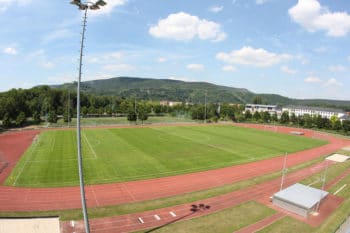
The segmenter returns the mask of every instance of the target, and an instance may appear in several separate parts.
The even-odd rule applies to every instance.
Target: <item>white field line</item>
[[[52,137],[52,140],[50,142],[50,152],[53,152],[54,151],[54,147],[56,139],[56,136]]]
[[[23,171],[29,160],[29,157],[24,163],[24,164],[21,169],[20,172],[19,171],[14,181],[13,185],[15,185],[18,179],[21,175],[23,172]],[[33,154],[35,149],[37,146],[39,142],[40,137],[34,141],[34,145],[31,151],[30,157],[32,157]]]
[[[334,191],[334,195],[335,195],[344,189],[347,185],[348,184],[344,184],[343,186],[339,188],[335,193]]]
[[[90,143],[85,134],[86,133],[82,133],[83,136],[87,142],[89,147],[93,154],[96,159],[97,159],[97,155],[95,151],[92,147]]]

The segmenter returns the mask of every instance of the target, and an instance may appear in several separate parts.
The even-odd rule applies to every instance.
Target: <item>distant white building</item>
[[[173,107],[174,106],[181,105],[182,103],[183,102],[169,101],[160,101],[160,105]]]
[[[253,104],[246,104],[245,107],[245,111],[249,111],[248,110],[252,113],[259,112],[266,112],[266,111],[270,113],[271,114],[277,113],[279,110],[278,106],[276,105],[271,105]]]
[[[303,106],[287,106],[285,107],[282,108],[283,113],[285,111],[289,112],[289,116],[291,116],[294,112],[295,116],[303,116],[307,114],[311,116],[316,116],[320,115],[321,117],[330,119],[333,116],[337,116],[338,118],[342,118],[347,114],[343,111],[338,109],[326,108],[315,107]]]

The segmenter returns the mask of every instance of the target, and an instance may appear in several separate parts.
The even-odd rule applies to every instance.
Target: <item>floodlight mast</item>
[[[79,71],[77,87],[77,144],[78,158],[79,180],[82,205],[83,218],[84,216],[85,232],[90,233],[90,229],[89,225],[88,216],[86,205],[85,192],[84,184],[83,169],[82,161],[81,144],[81,138],[80,115],[80,86],[82,71],[82,63],[84,43],[86,27],[87,17],[87,13],[88,9],[93,10],[98,10],[102,6],[107,5],[103,0],[99,0],[95,3],[91,2],[82,3],[81,0],[72,0],[70,4],[76,5],[79,9],[84,11],[82,28],[80,49],[79,64]]]

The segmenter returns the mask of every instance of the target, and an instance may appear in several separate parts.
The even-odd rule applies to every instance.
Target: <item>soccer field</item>
[[[86,129],[82,131],[82,150],[84,162],[84,177],[87,184],[107,183],[152,178],[201,171],[254,161],[311,148],[325,144],[325,141],[318,140],[297,136],[232,126],[224,126],[212,125],[210,126],[179,126],[132,128],[95,129]],[[4,184],[15,186],[44,187],[79,185],[78,178],[76,142],[76,134],[74,130],[54,130],[42,132],[26,152]]]

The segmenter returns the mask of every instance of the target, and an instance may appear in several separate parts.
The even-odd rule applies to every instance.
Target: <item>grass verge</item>
[[[225,233],[232,233],[232,232],[261,220],[275,213],[275,210],[269,208],[259,203],[252,201],[237,206],[207,215],[200,217],[187,220],[181,221],[175,223],[152,229],[152,232],[157,233],[157,232],[162,233],[174,233],[172,232],[181,233],[195,232],[208,233],[216,232]],[[145,230],[141,231],[138,231],[139,233],[144,232],[148,232],[151,230]]]

